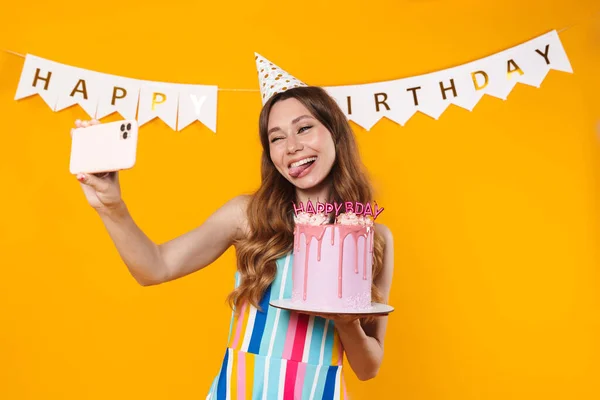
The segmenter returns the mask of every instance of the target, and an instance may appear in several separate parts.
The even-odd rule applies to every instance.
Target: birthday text
[[[299,212],[304,212],[314,214],[324,213],[327,214],[334,212],[336,217],[342,212],[349,213],[351,212],[357,215],[370,216],[375,220],[384,209],[383,207],[379,208],[376,201],[372,207],[370,203],[352,202],[332,203],[326,202],[316,202],[315,206],[311,200],[307,200],[306,207],[301,201],[298,206],[295,202],[292,202],[295,214],[297,216]],[[344,211],[342,211],[342,207],[344,207]]]

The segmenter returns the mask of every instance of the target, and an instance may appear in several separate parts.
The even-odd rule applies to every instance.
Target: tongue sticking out
[[[294,178],[299,177],[297,176],[309,167],[315,162],[313,161],[304,164],[297,167],[293,167],[289,169],[289,174]]]

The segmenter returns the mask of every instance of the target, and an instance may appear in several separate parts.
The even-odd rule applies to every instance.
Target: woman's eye
[[[283,139],[280,137],[276,137],[272,139],[271,142],[272,143],[276,142],[278,140]]]
[[[298,133],[300,133],[307,130],[311,128],[313,126],[304,126],[306,127],[302,127],[300,128]]]

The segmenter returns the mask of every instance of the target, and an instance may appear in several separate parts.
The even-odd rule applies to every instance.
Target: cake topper
[[[335,216],[336,218],[342,214],[353,214],[357,216],[372,217],[374,221],[384,209],[379,207],[376,201],[372,207],[370,203],[352,202],[348,201],[340,203],[335,202],[333,203],[325,202],[325,203],[317,201],[315,206],[309,198],[305,206],[301,201],[298,206],[295,202],[292,202],[294,209],[295,217],[300,213],[304,213],[317,215],[318,214],[328,214],[335,211]],[[342,207],[344,207],[344,213],[341,212]]]

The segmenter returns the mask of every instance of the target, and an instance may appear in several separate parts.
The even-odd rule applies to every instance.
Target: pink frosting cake
[[[363,218],[352,213],[345,213],[338,216],[336,224],[326,224],[326,217],[318,215],[297,215],[294,235],[294,244],[292,281],[292,301],[308,308],[322,310],[364,310],[371,307],[371,295],[374,229],[372,219]]]

